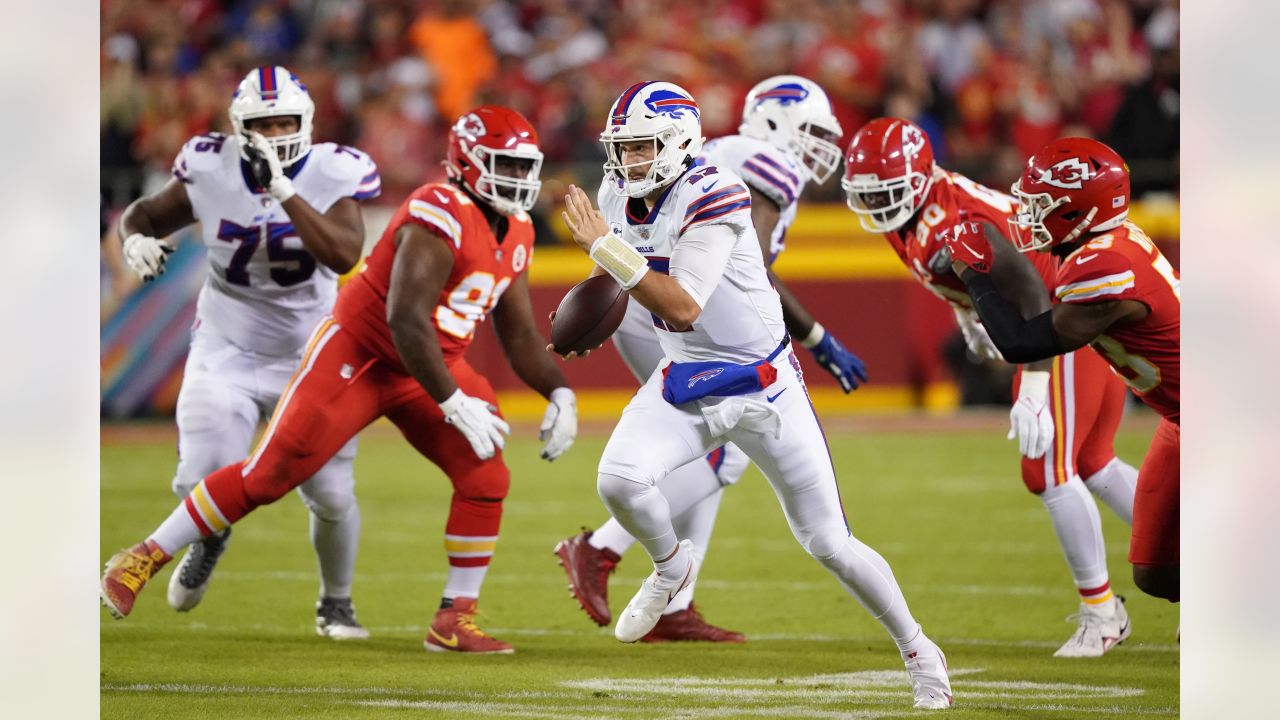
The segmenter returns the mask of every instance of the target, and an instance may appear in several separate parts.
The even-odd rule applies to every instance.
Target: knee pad
[[[303,490],[304,486],[299,488],[301,499],[310,512],[320,520],[331,523],[338,523],[347,517],[356,504],[354,493],[331,490],[322,490],[315,492],[307,492]]]
[[[510,482],[509,469],[500,461],[492,460],[483,463],[478,467],[460,477],[451,478],[455,494],[466,498],[495,501],[502,501],[508,494]]]
[[[608,506],[618,506],[629,507],[652,486],[623,476],[603,472],[598,475],[597,484],[597,491],[602,501]]]
[[[176,409],[176,420],[181,433],[186,434],[212,433],[224,429],[231,417],[232,409],[228,388],[206,379],[197,377],[184,384],[179,394]]]
[[[806,551],[817,560],[824,563],[832,559],[843,549],[848,547],[850,535],[847,528],[842,527],[828,527],[817,529],[801,541]]]

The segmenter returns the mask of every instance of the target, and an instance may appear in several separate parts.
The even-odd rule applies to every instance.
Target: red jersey
[[[454,254],[454,263],[430,317],[447,365],[462,357],[474,336],[477,325],[483,321],[515,278],[527,268],[533,250],[534,232],[527,213],[508,216],[508,230],[500,244],[482,211],[466,193],[449,183],[432,183],[419,187],[401,205],[373,249],[360,273],[340,291],[334,311],[335,320],[358,337],[361,343],[395,365],[402,368],[386,319],[386,300],[396,248],[395,233],[406,223],[419,224],[444,240]]]
[[[1180,276],[1142,230],[1128,221],[1119,228],[1092,239],[1062,261],[1054,287],[1056,300],[1065,303],[1087,303],[1130,299],[1143,303],[1151,311],[1144,319],[1134,324],[1113,328],[1090,343],[1144,402],[1172,422],[1180,422]]]
[[[886,239],[918,281],[935,294],[956,308],[971,309],[972,303],[964,285],[952,271],[949,253],[942,253],[946,246],[938,231],[954,229],[964,220],[992,224],[1002,233],[1008,233],[1008,218],[1014,213],[1016,205],[1011,197],[976,183],[964,176],[935,167],[932,184],[914,227],[908,225],[894,232],[884,234]],[[1048,288],[1052,288],[1056,277],[1056,262],[1049,254],[1035,253],[1028,256]]]

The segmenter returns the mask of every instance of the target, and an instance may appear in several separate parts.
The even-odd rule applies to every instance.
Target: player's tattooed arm
[[[781,215],[779,206],[769,197],[752,187],[750,187],[752,221],[771,280],[780,298],[785,324],[792,337],[804,339],[813,331],[815,320],[794,295],[769,267],[772,263],[771,238]]]
[[[194,211],[184,183],[175,178],[171,180],[156,193],[140,198],[129,205],[121,216],[119,223],[121,240],[136,234],[157,238],[163,238],[195,222]]]
[[[406,369],[438,403],[449,399],[458,389],[445,363],[431,318],[455,259],[445,240],[421,226],[409,223],[399,228],[396,234],[397,251],[393,262],[387,298],[387,320],[395,347]]]
[[[359,204],[354,198],[346,197],[338,200],[323,214],[317,211],[299,195],[295,194],[282,203],[306,249],[321,263],[339,273],[348,272],[359,262],[364,242],[364,226]]]
[[[521,273],[513,281],[493,310],[494,328],[510,365],[523,382],[547,399],[554,389],[567,386],[564,376],[549,354],[542,351],[548,343],[536,327],[529,293],[527,273]]]

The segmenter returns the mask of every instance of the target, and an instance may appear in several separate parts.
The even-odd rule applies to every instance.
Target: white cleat
[[[640,589],[619,616],[615,628],[615,636],[620,642],[633,643],[641,639],[655,627],[663,612],[678,593],[695,581],[699,569],[697,560],[693,552],[691,540],[680,541],[679,547],[689,559],[688,569],[679,577],[667,578],[659,575],[656,570],[644,580]]]
[[[168,603],[174,609],[181,612],[189,611],[198,605],[208,588],[210,577],[220,557],[226,549],[232,530],[228,528],[222,532],[211,535],[190,545],[181,562],[171,575],[167,592]]]
[[[1116,596],[1113,602],[1097,608],[1082,602],[1078,613],[1068,617],[1069,622],[1073,620],[1078,622],[1077,630],[1067,642],[1054,653],[1055,657],[1077,658],[1082,657],[1101,657],[1129,637],[1131,633],[1131,624],[1121,596]]]
[[[914,650],[901,653],[912,684],[915,709],[948,709],[952,704],[953,698],[945,655],[938,646],[921,633]]]

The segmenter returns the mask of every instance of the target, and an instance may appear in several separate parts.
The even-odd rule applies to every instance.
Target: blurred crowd
[[[543,177],[571,177],[590,186],[599,177],[602,154],[596,139],[609,105],[628,84],[645,79],[673,80],[690,90],[701,104],[704,133],[709,137],[735,132],[747,88],[767,76],[789,72],[808,76],[829,91],[847,136],[879,113],[912,117],[930,133],[942,164],[1005,188],[1025,157],[1047,140],[1065,134],[1085,134],[1107,140],[1131,162],[1136,194],[1177,191],[1179,18],[1176,0],[433,0],[115,0],[102,4],[101,87],[101,164],[106,202],[116,208],[165,181],[177,149],[192,134],[228,128],[227,107],[237,81],[257,64],[289,65],[309,88],[317,104],[316,139],[356,145],[376,158],[382,172],[385,202],[394,203],[422,182],[441,178],[445,136],[453,118],[477,103],[499,103],[518,108],[538,127],[547,159]],[[812,191],[821,198],[837,197],[837,182]]]

